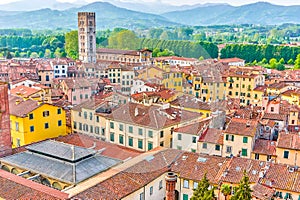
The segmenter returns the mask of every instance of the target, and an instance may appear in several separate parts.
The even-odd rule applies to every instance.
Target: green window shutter
[[[248,143],[248,137],[243,137],[243,143]]]
[[[230,140],[229,139],[229,135],[227,133],[226,135],[226,141]]]

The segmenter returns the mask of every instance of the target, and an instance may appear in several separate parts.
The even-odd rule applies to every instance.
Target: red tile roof
[[[253,153],[256,153],[266,155],[274,155],[272,156],[276,155],[276,145],[274,141],[267,140],[261,139],[257,139],[255,142],[254,146]]]
[[[20,86],[19,86],[10,90],[10,94],[15,95],[21,95],[23,97],[29,97],[34,94],[39,92],[40,90],[41,89],[32,88],[34,87],[29,87],[22,85]]]
[[[199,137],[199,142],[203,142],[217,144],[221,144],[222,146],[223,142],[223,130],[218,129],[214,128],[209,128],[203,133],[202,134],[200,138]]]
[[[66,199],[68,198],[68,194],[32,181],[5,171],[0,169],[0,198],[9,199],[44,199],[51,200]]]
[[[275,192],[275,190],[270,188],[270,187],[265,186],[260,184],[256,184],[252,187],[253,193],[252,191],[252,196],[256,197],[257,199],[264,200],[268,200],[272,199]]]
[[[204,132],[204,130],[208,125],[210,120],[208,119],[209,120],[205,120],[188,125],[184,126],[183,126],[179,128],[174,129],[174,132],[182,133],[186,134],[197,135],[201,134],[201,130],[203,130]]]
[[[184,110],[173,108],[162,109],[162,107],[158,106],[145,106],[140,104],[132,103],[127,103],[118,108],[112,112],[112,114],[105,116],[109,119],[135,125],[149,127],[155,129],[160,129],[166,127],[172,126],[180,123],[189,121],[194,120],[201,117],[202,113],[196,113]]]
[[[43,105],[44,104],[40,104],[39,106],[38,102],[33,100],[29,99],[25,101],[24,101],[18,97],[11,95],[9,96],[9,100],[10,114],[16,116],[20,117],[24,117],[29,113]],[[16,103],[18,101],[21,103]]]
[[[290,133],[280,132],[278,138],[277,142],[277,146],[278,148],[291,149],[296,150],[300,150],[300,134],[296,133]]]
[[[111,200],[120,199],[125,197],[137,190],[141,188],[160,176],[169,170],[169,166],[173,163],[182,152],[178,150],[171,149],[167,149],[159,152],[153,155],[154,156],[145,157],[145,159],[130,167],[122,171],[108,179],[94,186],[75,196],[75,198],[84,199],[96,199]]]
[[[94,150],[98,150],[102,149],[103,150],[101,154],[101,155],[118,159],[124,160],[126,159],[135,157],[141,154],[142,152],[129,148],[109,143],[110,142],[105,142],[87,135],[79,134],[69,134],[71,135],[61,136],[63,137],[54,138],[55,140],[66,143],[87,148],[95,146]]]
[[[227,127],[225,131],[224,132],[226,133],[238,135],[249,136],[254,137],[255,135],[258,122],[255,120],[246,119],[238,118],[232,118]]]

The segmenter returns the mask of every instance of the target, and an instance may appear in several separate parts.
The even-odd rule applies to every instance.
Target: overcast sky
[[[189,4],[193,4],[202,3],[200,4],[209,3],[227,3],[233,5],[237,5],[235,6],[252,3],[259,1],[259,0],[183,0],[185,1],[181,0],[120,0],[123,1],[134,2],[132,1],[140,2],[144,1],[147,2],[160,1],[166,3],[172,4],[175,5]],[[266,1],[274,4],[283,5],[300,5],[300,0],[260,0],[261,1]],[[21,1],[19,0],[0,0],[0,4],[11,3],[9,2]],[[77,0],[58,0],[56,1],[65,2],[74,2]],[[87,2],[93,2],[98,1],[100,0],[84,0]],[[30,0],[26,0],[26,1],[30,2]],[[107,0],[108,2],[110,1],[108,0]]]

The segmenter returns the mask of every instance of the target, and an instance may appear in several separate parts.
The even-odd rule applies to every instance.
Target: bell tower
[[[96,27],[95,12],[78,12],[78,38],[79,56],[79,60],[80,60],[86,63],[96,63]]]

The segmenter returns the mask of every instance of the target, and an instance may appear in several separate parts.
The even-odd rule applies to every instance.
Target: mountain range
[[[9,4],[1,5],[0,9],[0,28],[20,28],[43,29],[51,29],[60,28],[77,29],[77,12],[85,11],[96,12],[97,29],[103,29],[119,27],[132,29],[139,28],[181,26],[188,25],[188,26],[236,24],[261,24],[263,25],[272,24],[295,23],[300,24],[300,6],[284,6],[261,2],[239,6],[232,6],[228,4],[200,4],[181,6],[176,6],[170,5],[156,1],[153,3],[137,3],[134,1],[129,3],[125,3],[119,0],[111,0],[109,2],[98,2],[87,4],[83,0],[79,0],[73,4],[69,3],[61,3],[54,0],[29,0],[34,3],[28,4],[28,0],[23,0]],[[154,12],[155,8],[157,12]]]

